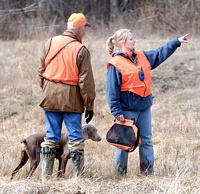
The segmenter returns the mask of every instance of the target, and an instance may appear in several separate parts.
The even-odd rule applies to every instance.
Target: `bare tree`
[[[200,30],[200,0],[168,0],[164,1],[160,0],[80,0],[47,0],[22,0],[18,1],[14,0],[4,0],[0,2],[0,24],[1,28],[0,33],[0,38],[4,40],[16,39],[17,38],[24,39],[37,38],[41,31],[41,36],[47,34],[52,34],[50,35],[61,33],[66,29],[66,20],[72,12],[83,12],[93,25],[94,29],[99,28],[100,25],[107,25],[108,27],[112,24],[121,21],[127,26],[131,26],[144,31],[149,31],[149,33],[156,31],[161,33],[165,32],[172,33],[192,30],[192,34],[198,34]]]

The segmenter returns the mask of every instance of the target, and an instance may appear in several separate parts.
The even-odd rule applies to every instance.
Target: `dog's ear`
[[[87,140],[88,138],[88,125],[87,124],[83,126],[82,127],[82,134],[84,139]]]

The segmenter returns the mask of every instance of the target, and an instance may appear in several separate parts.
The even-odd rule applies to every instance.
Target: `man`
[[[45,140],[42,144],[41,152],[43,157],[42,166],[42,180],[45,181],[49,179],[52,174],[55,155],[55,150],[61,137],[62,124],[64,120],[67,131],[69,141],[68,144],[73,164],[74,174],[75,176],[79,176],[83,170],[84,164],[84,140],[82,134],[81,122],[82,118],[82,113],[85,111],[86,124],[90,122],[93,116],[93,110],[95,95],[95,86],[91,64],[90,54],[86,47],[82,44],[81,40],[85,34],[87,27],[92,26],[86,21],[86,17],[81,13],[73,13],[69,18],[67,24],[68,29],[61,35],[49,39],[45,44],[43,56],[41,59],[41,65],[39,68],[40,85],[43,90],[43,96],[40,105],[44,109],[46,128],[46,135]]]

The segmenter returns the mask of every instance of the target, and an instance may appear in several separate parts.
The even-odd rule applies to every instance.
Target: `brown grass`
[[[110,30],[98,33],[91,30],[88,35],[83,41],[88,47],[91,52],[97,95],[95,103],[95,116],[91,123],[97,127],[103,139],[98,143],[86,141],[86,167],[85,177],[76,179],[72,178],[71,174],[72,168],[71,161],[68,162],[66,177],[62,180],[56,180],[57,161],[54,170],[53,180],[45,184],[41,184],[41,166],[36,170],[31,180],[25,179],[29,164],[22,168],[12,182],[10,176],[12,171],[16,166],[19,160],[20,148],[20,140],[25,137],[33,133],[41,131],[45,131],[44,119],[42,109],[38,106],[41,95],[41,90],[37,82],[37,70],[42,43],[34,41],[26,42],[19,41],[5,42],[1,41],[0,65],[1,69],[0,73],[1,77],[0,84],[0,121],[0,131],[1,135],[0,142],[0,193],[21,193],[25,194],[54,193],[84,193],[91,194],[95,193],[122,194],[140,193],[165,194],[179,194],[188,193],[195,194],[199,193],[200,185],[199,170],[200,158],[200,91],[199,84],[200,80],[199,61],[199,52],[200,48],[195,37],[191,37],[189,44],[182,45],[173,56],[152,72],[153,79],[154,103],[152,110],[153,117],[152,121],[153,129],[153,137],[155,153],[155,176],[150,177],[146,177],[139,174],[139,168],[138,149],[129,155],[128,173],[126,178],[118,177],[114,174],[114,147],[112,147],[105,141],[106,130],[113,120],[108,108],[105,93],[105,80],[106,70],[105,66],[106,62],[110,57],[105,50],[105,42],[107,37],[113,34],[114,31]],[[161,45],[171,38],[165,37],[161,38],[152,36],[147,39],[138,39],[137,48],[146,49],[152,49]]]

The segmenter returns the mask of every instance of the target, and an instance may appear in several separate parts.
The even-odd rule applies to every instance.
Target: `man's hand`
[[[92,120],[94,114],[93,110],[90,111],[86,110],[85,114],[85,118],[86,118],[85,122],[88,123]]]

